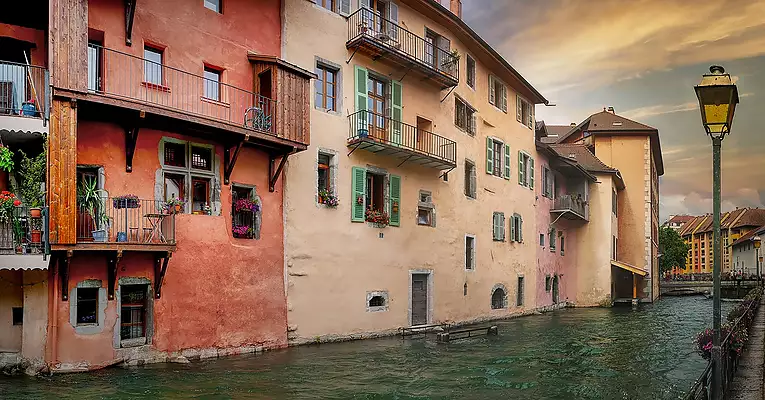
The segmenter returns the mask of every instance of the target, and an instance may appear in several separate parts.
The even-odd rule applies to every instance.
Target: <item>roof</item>
[[[765,225],[765,209],[756,208],[752,209],[744,209],[745,211],[743,215],[730,227],[732,228],[737,228],[747,226],[755,226],[757,227]]]
[[[666,220],[666,224],[674,224],[672,223],[680,224],[684,224],[692,220],[694,217],[690,215],[676,215],[671,217],[667,222]]]
[[[695,232],[698,227],[705,222],[709,215],[705,215],[701,216],[696,216],[691,220],[685,223],[681,229],[680,234],[682,236],[690,235]]]
[[[567,134],[574,126],[552,125],[546,125],[547,135],[540,140],[544,143],[552,144],[553,143],[557,143],[559,139]]]
[[[583,144],[550,144],[549,147],[555,151],[561,157],[568,160],[575,161],[585,169],[590,172],[613,174],[617,180],[617,185],[620,189],[624,189],[624,182],[618,169],[613,168],[605,164],[599,159]]]
[[[251,62],[259,62],[271,64],[276,64],[298,75],[300,75],[308,79],[316,79],[319,77],[314,73],[287,61],[272,55],[266,55],[255,53],[250,51],[248,54],[248,60]]]
[[[765,209],[753,208],[740,208],[721,214],[721,229],[734,229],[742,227],[757,227],[765,225]],[[707,214],[703,223],[696,228],[696,233],[700,233],[711,232],[713,229],[713,219],[711,214]]]
[[[579,163],[575,160],[571,159],[567,157],[563,157],[554,150],[550,145],[537,140],[536,143],[536,147],[539,153],[548,157],[551,162],[554,159],[560,161],[563,165],[569,166],[575,170],[585,178],[593,182],[597,182],[597,178]]]
[[[662,155],[659,138],[658,130],[652,127],[629,119],[618,115],[611,111],[604,110],[590,116],[563,136],[559,138],[558,143],[562,143],[569,138],[576,132],[582,132],[584,136],[593,135],[628,135],[643,134],[650,136],[654,159],[656,160],[657,174],[660,176],[664,174],[664,168]]]
[[[760,235],[765,234],[765,225],[763,225],[758,228],[751,231],[742,236],[730,245],[732,246],[736,246],[745,242],[747,242],[751,240],[755,235]]]
[[[640,276],[645,276],[649,273],[648,272],[640,268],[624,262],[622,262],[615,260],[611,260],[611,264],[612,266],[620,268],[627,271]]]

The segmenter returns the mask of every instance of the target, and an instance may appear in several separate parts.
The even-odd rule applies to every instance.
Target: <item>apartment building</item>
[[[763,236],[765,236],[765,226],[763,226],[752,230],[743,235],[738,239],[733,242],[730,246],[731,260],[731,272],[741,272],[748,275],[758,273],[762,276],[763,268],[763,259],[761,247],[761,242]],[[756,242],[758,239],[760,242],[760,248]]]
[[[670,215],[668,220],[661,226],[669,227],[677,232],[680,232],[684,224],[688,222],[695,217],[688,215]]]

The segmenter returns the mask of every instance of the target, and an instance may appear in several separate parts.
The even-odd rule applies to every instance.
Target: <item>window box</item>
[[[122,195],[124,196],[115,197],[113,200],[113,207],[117,209],[132,208],[140,208],[140,201],[136,195]]]
[[[319,203],[323,204],[331,208],[336,208],[339,204],[338,198],[327,190],[323,189],[323,190],[319,191],[318,195],[319,199]]]
[[[170,87],[158,84],[145,81],[144,80],[141,84],[148,89],[152,89],[168,93],[172,92],[171,91]]]
[[[390,220],[388,214],[383,211],[378,211],[370,209],[366,211],[365,220],[374,224],[378,227],[382,228],[390,224]],[[397,212],[397,205],[395,212]]]

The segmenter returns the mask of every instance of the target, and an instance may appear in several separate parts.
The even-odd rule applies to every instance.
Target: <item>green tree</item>
[[[688,250],[691,249],[689,245],[685,243],[678,233],[673,229],[669,227],[661,227],[659,233],[659,247],[661,255],[659,260],[660,264],[660,271],[663,273],[667,271],[671,271],[675,266],[681,269],[684,269]]]

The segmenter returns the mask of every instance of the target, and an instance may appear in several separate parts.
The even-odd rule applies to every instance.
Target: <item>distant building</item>
[[[694,217],[689,215],[670,215],[670,218],[661,226],[665,227],[669,227],[678,232],[681,230],[684,224],[694,219]]]
[[[732,271],[741,271],[745,274],[753,274],[757,273],[757,258],[760,258],[760,273],[762,273],[762,257],[759,251],[754,244],[754,238],[757,236],[765,236],[765,226],[762,226],[743,235],[731,244],[729,251],[731,255]]]

